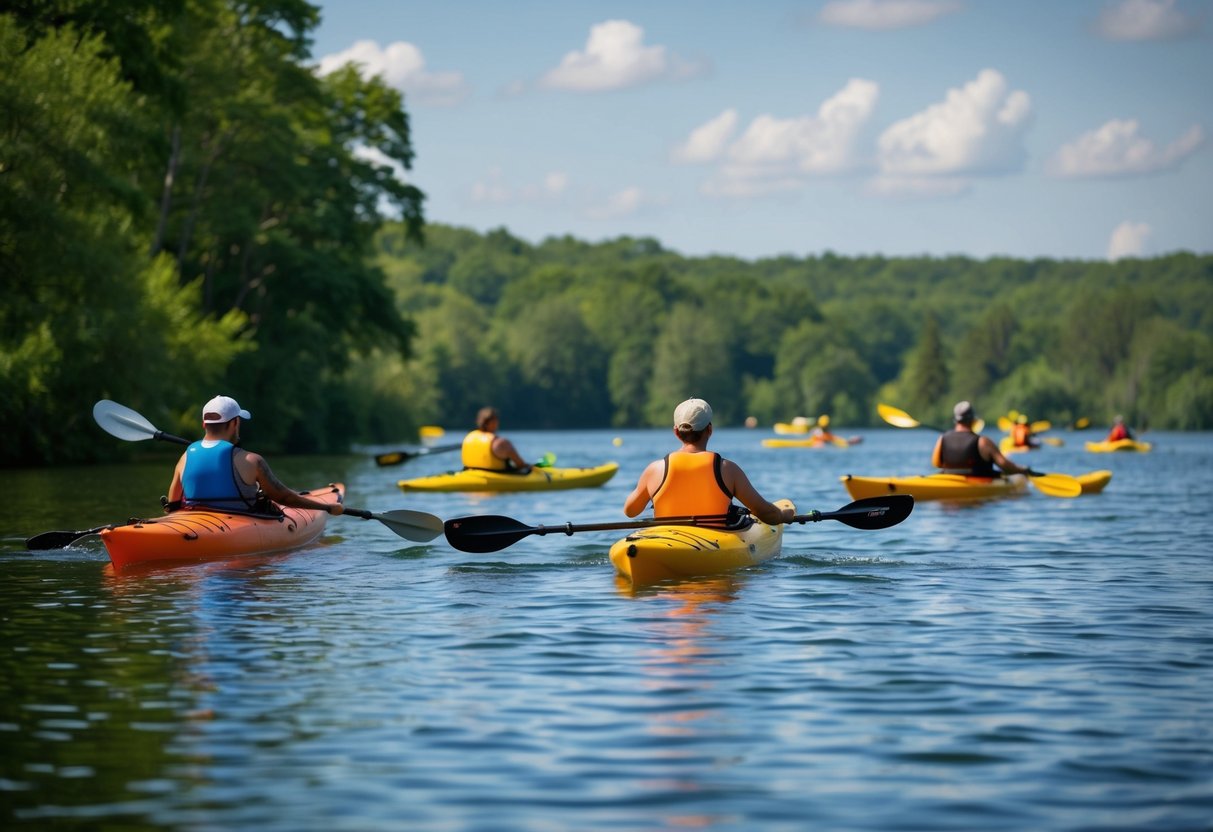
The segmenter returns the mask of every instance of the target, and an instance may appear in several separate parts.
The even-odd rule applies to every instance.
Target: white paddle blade
[[[147,419],[137,412],[110,400],[100,400],[94,405],[93,414],[95,420],[101,428],[115,437],[128,441],[139,441],[153,438],[158,431]]]
[[[400,537],[417,542],[428,542],[443,533],[443,521],[434,515],[410,510],[395,510],[373,515],[374,519],[381,521]]]

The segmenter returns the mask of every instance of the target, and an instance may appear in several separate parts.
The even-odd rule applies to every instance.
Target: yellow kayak
[[[1152,448],[1153,443],[1131,439],[1123,439],[1114,441],[1085,442],[1085,449],[1090,452],[1149,452]]]
[[[770,526],[755,520],[749,527],[739,530],[714,529],[697,526],[654,526],[638,530],[615,543],[610,550],[610,559],[619,575],[631,581],[634,586],[665,580],[725,574],[759,564],[777,556],[781,548],[783,525]],[[789,499],[775,502],[778,507],[795,508]]]
[[[928,475],[893,477],[864,477],[845,475],[840,478],[851,497],[856,500],[893,494],[910,494],[916,501],[929,500],[961,500],[998,498],[1023,493],[1027,487],[1026,476],[1015,474],[1005,477],[990,478],[941,473]]]
[[[561,490],[601,486],[613,477],[618,469],[618,464],[613,461],[598,466],[577,468],[534,467],[526,474],[492,471],[480,469],[466,469],[399,481],[398,486],[406,492],[510,492]]]
[[[1081,475],[1076,476],[1082,488],[1082,494],[1087,494],[1100,493],[1110,481],[1113,473],[1109,470],[1098,470]]]
[[[860,436],[854,436],[849,438],[835,437],[829,440],[818,437],[812,437],[804,439],[794,439],[766,438],[761,441],[762,447],[779,448],[814,448],[837,447],[846,448],[863,440]]]

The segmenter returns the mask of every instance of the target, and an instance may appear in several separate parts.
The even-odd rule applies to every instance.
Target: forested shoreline
[[[422,247],[390,224],[376,238],[377,263],[419,331],[413,359],[398,362],[382,356],[361,364],[371,387],[400,393],[400,404],[432,423],[462,426],[485,401],[502,407],[511,426],[544,428],[665,425],[672,404],[692,394],[710,399],[722,424],[740,425],[748,415],[767,425],[799,415],[829,414],[836,425],[879,425],[875,402],[893,402],[926,421],[947,423],[953,401],[966,397],[991,416],[1016,410],[1063,425],[1084,417],[1101,426],[1119,412],[1136,425],[1179,430],[1213,428],[1213,257],[1181,253],[1145,260],[1098,261],[816,256],[743,260],[726,257],[685,257],[643,237],[590,243],[566,237],[530,244],[501,229],[485,233],[430,224]]]
[[[310,34],[319,23],[317,8],[299,0],[275,0],[251,7],[222,0],[147,0],[118,3],[17,3],[0,16],[0,268],[6,289],[0,317],[0,466],[117,459],[131,448],[102,435],[89,417],[93,401],[109,397],[142,411],[165,431],[194,435],[200,403],[219,391],[235,396],[256,415],[250,440],[265,451],[332,452],[358,442],[407,441],[421,424],[468,425],[477,407],[494,403],[511,429],[665,425],[672,403],[693,394],[711,400],[723,425],[829,413],[837,425],[876,424],[875,401],[891,401],[925,420],[944,421],[953,400],[968,397],[989,415],[1016,409],[1062,425],[1082,415],[1103,424],[1115,413],[1157,429],[1213,429],[1213,256],[1185,254],[1118,262],[818,255],[754,259],[684,256],[644,237],[589,242],[566,237],[527,243],[503,228],[485,233],[423,221],[424,193],[398,176],[414,164],[408,115],[400,92],[349,67],[321,77],[312,66]]]

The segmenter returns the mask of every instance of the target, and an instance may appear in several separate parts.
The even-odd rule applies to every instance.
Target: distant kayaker
[[[476,419],[476,429],[471,431],[465,436],[462,446],[462,463],[465,468],[501,471],[512,471],[522,474],[530,473],[531,467],[521,456],[509,440],[496,434],[500,423],[499,412],[493,407],[483,407],[478,412]]]
[[[1018,448],[1034,448],[1039,447],[1040,442],[1034,438],[1034,434],[1032,430],[1026,415],[1020,413],[1012,427],[1011,432],[1012,444]]]
[[[1107,442],[1115,442],[1134,438],[1132,433],[1126,425],[1122,415],[1115,416],[1113,425],[1106,439]]]
[[[284,506],[323,511],[333,515],[343,514],[341,503],[328,504],[311,499],[290,489],[278,480],[263,457],[239,448],[241,422],[252,418],[232,397],[219,395],[204,404],[202,423],[205,434],[203,439],[190,444],[177,463],[169,489],[167,507],[184,506],[202,506],[246,512],[271,510],[264,498]]]
[[[941,435],[934,448],[931,462],[935,467],[949,471],[961,472],[980,477],[995,477],[1002,473],[1027,473],[1029,469],[1018,465],[1005,457],[994,442],[984,436],[974,433],[972,427],[977,415],[969,401],[961,401],[954,406],[954,425],[952,430]]]
[[[728,514],[734,496],[757,518],[768,525],[789,522],[795,513],[791,508],[782,509],[763,498],[749,481],[743,470],[735,463],[707,450],[707,445],[713,431],[713,413],[709,403],[693,397],[681,403],[674,412],[674,433],[682,444],[681,448],[649,464],[641,475],[635,488],[625,501],[624,510],[628,517],[637,517],[652,501],[655,518]]]

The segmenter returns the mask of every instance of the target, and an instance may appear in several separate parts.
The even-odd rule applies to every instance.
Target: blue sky
[[[1213,0],[807,0],[595,2],[572,0],[334,0],[325,3],[312,52],[322,73],[350,59],[404,91],[417,157],[407,178],[427,193],[427,219],[481,230],[502,227],[531,242],[566,233],[593,242],[622,235],[649,236],[686,255],[727,254],[749,259],[786,254],[964,255],[1098,259],[1213,249]]]

